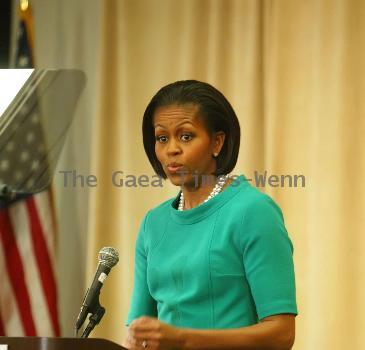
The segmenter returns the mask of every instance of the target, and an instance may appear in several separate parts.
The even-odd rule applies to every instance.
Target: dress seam
[[[219,208],[215,219],[211,237],[210,239],[208,251],[208,256],[209,276],[209,282],[210,286],[209,290],[211,302],[211,308],[212,316],[211,314],[212,327],[214,330],[215,326],[215,314],[214,301],[213,284],[212,279],[211,260],[211,247],[216,228],[216,224],[221,211]]]
[[[168,222],[168,220],[165,225],[163,234],[162,234],[160,239],[155,242],[155,244],[152,243],[152,239],[151,242],[150,249],[150,253],[148,257],[147,262],[148,263],[154,254],[156,254],[157,249],[158,247],[164,239],[165,239],[167,230]]]

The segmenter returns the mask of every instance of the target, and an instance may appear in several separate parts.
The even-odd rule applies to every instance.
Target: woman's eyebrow
[[[177,124],[176,127],[178,127],[185,124],[191,124],[193,127],[194,125],[192,122],[188,121],[184,121],[184,122]],[[156,128],[158,126],[165,129],[165,126],[164,126],[160,124],[155,124],[154,127]]]

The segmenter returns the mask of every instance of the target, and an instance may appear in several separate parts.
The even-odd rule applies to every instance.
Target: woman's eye
[[[193,137],[189,134],[183,134],[181,137],[183,141],[190,141],[192,138]]]
[[[167,137],[165,136],[155,136],[155,138],[156,142],[160,143],[164,143],[167,142]],[[188,134],[183,134],[181,135],[181,139],[183,142],[187,142],[191,140],[192,139],[192,135]]]
[[[155,139],[156,141],[162,143],[166,142],[166,136],[156,136]]]

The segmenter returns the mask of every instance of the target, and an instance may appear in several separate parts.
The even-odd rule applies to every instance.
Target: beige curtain
[[[238,114],[242,130],[242,143],[239,160],[234,173],[254,177],[254,171],[280,175],[305,175],[305,187],[266,187],[261,189],[274,197],[283,210],[287,228],[294,244],[299,314],[297,324],[295,349],[365,349],[365,300],[364,210],[365,206],[365,160],[363,152],[365,148],[365,5],[363,1],[327,0],[240,0],[184,0],[109,0],[103,2],[103,24],[98,112],[93,134],[93,149],[92,172],[98,176],[98,187],[91,190],[87,279],[91,277],[95,268],[95,258],[101,246],[114,245],[121,253],[120,263],[113,271],[101,298],[108,312],[95,334],[120,342],[125,333],[124,321],[127,316],[133,283],[134,245],[140,220],[147,210],[177,193],[177,187],[166,185],[161,189],[112,186],[111,175],[118,170],[124,173],[117,178],[126,180],[127,175],[153,175],[142,145],[141,124],[144,109],[152,96],[161,86],[176,80],[193,78],[211,83],[227,96]]]

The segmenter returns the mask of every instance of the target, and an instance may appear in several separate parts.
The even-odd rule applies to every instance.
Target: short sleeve
[[[265,195],[256,203],[251,205],[247,210],[243,219],[243,231],[242,238],[243,260],[246,275],[256,307],[258,318],[260,320],[268,316],[277,314],[288,313],[297,315],[295,279],[293,259],[293,246],[285,227],[283,217],[280,209],[272,199]]]
[[[136,318],[144,315],[157,317],[157,304],[150,294],[147,282],[147,256],[145,246],[145,241],[144,237],[145,233],[145,227],[148,215],[147,213],[142,222],[137,237],[135,251],[135,263],[134,284],[128,318],[125,324],[127,327]]]

